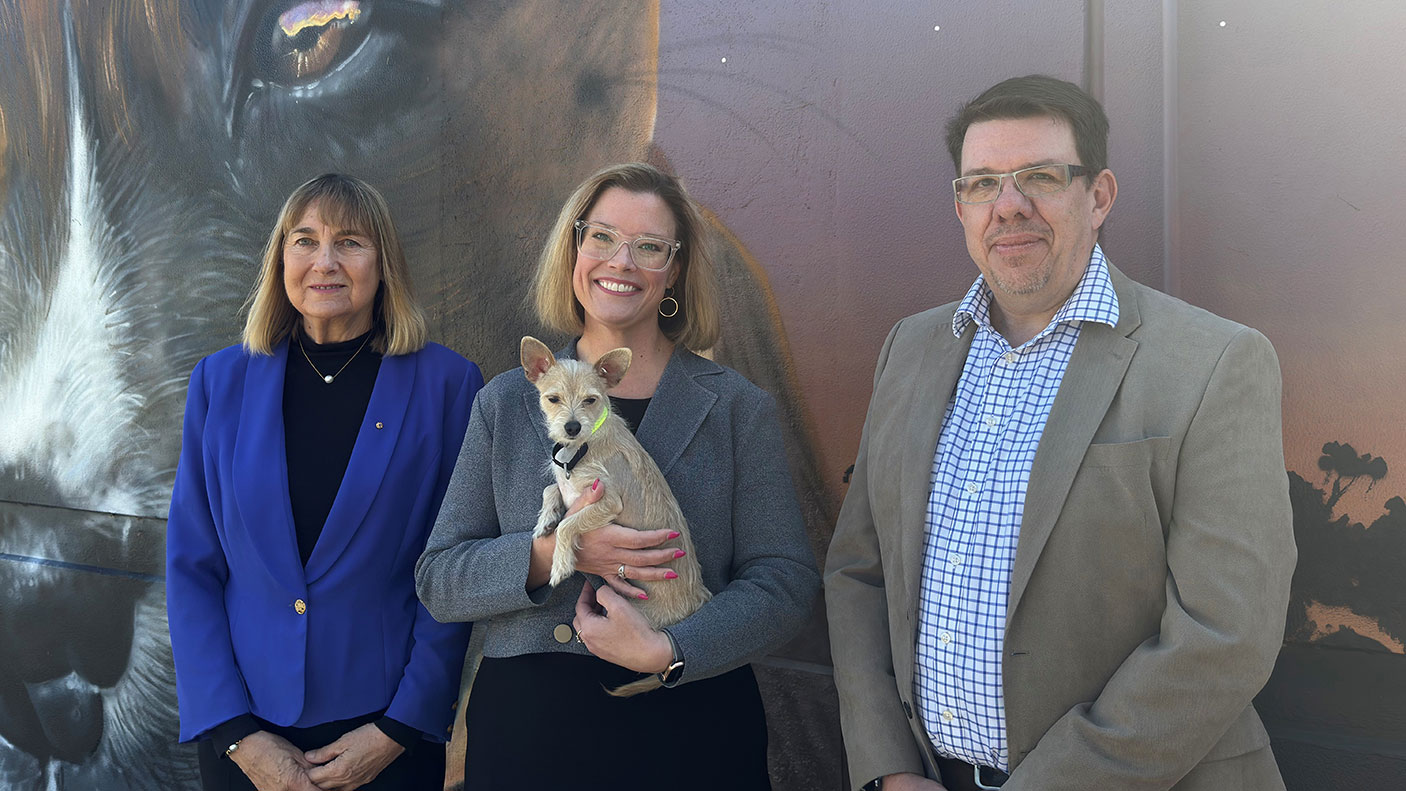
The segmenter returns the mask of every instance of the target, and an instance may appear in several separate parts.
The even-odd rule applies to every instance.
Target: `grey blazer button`
[[[909,703],[905,699],[902,704],[906,717],[911,720],[913,718],[913,714],[912,709]]]
[[[574,637],[574,632],[572,628],[569,624],[562,623],[555,626],[552,633],[554,638],[558,643],[563,644],[569,643]]]

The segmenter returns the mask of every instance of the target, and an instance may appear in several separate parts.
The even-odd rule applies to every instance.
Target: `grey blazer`
[[[705,583],[715,596],[697,612],[669,629],[687,662],[685,682],[712,676],[740,666],[781,645],[803,626],[820,585],[787,466],[773,398],[736,372],[678,347],[671,358],[636,435],[665,475],[687,519]],[[534,388],[518,368],[496,376],[476,397],[460,455],[428,544],[415,569],[418,594],[430,613],[440,621],[474,621],[485,634],[484,655],[494,657],[558,651],[589,653],[575,641],[561,644],[553,638],[554,626],[571,623],[584,576],[579,572],[560,586],[525,591],[532,537],[544,487],[552,481],[548,463],[550,448]]]
[[[1008,750],[1014,769],[1006,791],[1085,791],[1089,789],[1205,791],[1281,791],[1284,787],[1251,700],[1267,679],[1280,646],[1295,554],[1281,439],[1279,371],[1274,351],[1263,335],[1131,281],[1111,270],[1121,309],[1117,327],[1088,323],[1081,332],[1033,462],[1010,586],[1003,661]],[[975,327],[954,339],[952,304],[904,319],[893,329],[881,353],[855,470],[826,561],[826,598],[844,737],[854,786],[895,771],[934,774],[926,731],[914,707],[914,651],[932,461],[947,400],[961,373]]]

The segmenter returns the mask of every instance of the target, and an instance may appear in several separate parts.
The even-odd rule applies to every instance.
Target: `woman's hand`
[[[579,535],[575,566],[578,571],[600,575],[616,591],[623,596],[638,599],[648,598],[645,591],[630,584],[626,579],[649,580],[666,580],[678,576],[672,570],[658,565],[676,558],[681,550],[657,547],[664,542],[677,537],[677,533],[666,530],[637,530],[615,524],[609,524]],[[556,533],[534,540],[527,586],[527,590],[534,590],[547,582],[556,541]],[[598,481],[595,486],[584,491],[563,517],[572,515],[600,499],[606,486]],[[625,565],[625,580],[619,576],[620,565]]]
[[[404,748],[385,734],[371,722],[347,733],[329,745],[306,753],[304,757],[314,766],[308,771],[308,776],[319,788],[331,791],[350,791],[370,782],[403,752]]]
[[[597,591],[587,582],[578,598],[573,626],[580,640],[593,655],[612,663],[641,673],[652,673],[664,671],[673,662],[673,650],[667,635],[652,628],[637,609],[609,587],[603,587]]]
[[[238,748],[229,756],[259,791],[319,791],[320,787],[308,776],[308,771],[314,767],[301,751],[285,739],[269,732],[261,730],[240,739]]]

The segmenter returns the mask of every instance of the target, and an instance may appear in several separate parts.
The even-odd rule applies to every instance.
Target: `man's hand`
[[[238,748],[229,756],[259,791],[319,791],[320,787],[308,775],[308,771],[314,767],[297,748],[285,739],[269,732],[260,730],[240,740]]]
[[[329,791],[351,791],[371,781],[403,752],[404,748],[386,735],[371,722],[343,735],[330,745],[305,753],[306,760],[317,765],[309,770],[308,777],[320,788]]]
[[[946,791],[944,786],[940,783],[912,773],[898,773],[884,776],[882,786],[883,791]]]

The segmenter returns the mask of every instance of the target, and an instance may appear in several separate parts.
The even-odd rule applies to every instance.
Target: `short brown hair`
[[[287,236],[310,205],[316,203],[324,221],[339,228],[353,228],[370,236],[377,253],[380,281],[373,310],[373,349],[388,356],[412,353],[426,345],[428,332],[423,312],[415,300],[407,260],[384,197],[366,182],[347,175],[332,173],[313,178],[295,189],[284,203],[265,247],[256,283],[245,305],[247,316],[243,332],[243,346],[251,354],[272,354],[272,349],[297,327],[299,315],[288,299],[283,280],[283,246]]]
[[[1108,119],[1100,103],[1080,87],[1070,82],[1044,75],[1029,75],[1004,80],[965,104],[946,126],[946,143],[959,176],[961,172],[961,155],[966,132],[970,126],[983,121],[1048,117],[1060,119],[1068,123],[1073,133],[1080,164],[1090,169],[1090,179],[1107,168]]]
[[[648,164],[635,162],[610,166],[590,176],[574,190],[557,216],[537,265],[532,284],[532,302],[539,319],[546,327],[577,336],[584,330],[584,309],[574,296],[572,277],[576,256],[576,221],[584,218],[602,193],[615,186],[631,192],[659,196],[674,217],[678,239],[682,244],[672,261],[680,270],[672,289],[680,308],[673,317],[658,317],[660,330],[673,341],[697,352],[709,349],[717,342],[721,328],[710,233],[698,207],[676,177]]]

